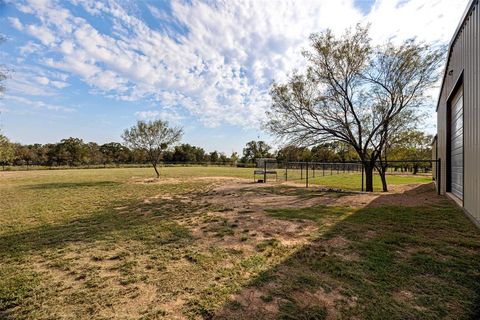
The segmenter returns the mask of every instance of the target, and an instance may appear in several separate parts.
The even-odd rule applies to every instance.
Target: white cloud
[[[377,42],[384,41],[391,39],[395,41],[401,41],[410,38],[415,38],[421,41],[425,41],[430,42],[434,41],[449,42],[463,12],[467,5],[467,1],[461,0],[439,1],[425,0],[403,1],[380,0],[376,2],[366,20],[372,23],[372,39]]]
[[[52,33],[47,27],[43,26],[33,25],[27,25],[26,29],[30,35],[37,38],[41,43],[45,45],[49,45],[53,44],[55,40],[55,36]]]
[[[150,12],[155,18],[167,21],[170,21],[171,19],[170,17],[165,11],[161,10],[154,6],[149,4],[147,4],[147,8],[148,8]]]
[[[188,30],[185,34],[173,32],[173,28],[155,29],[142,20],[138,11],[126,8],[115,1],[99,2],[93,0],[73,1],[74,5],[82,6],[91,15],[110,20],[112,33],[107,34],[95,29],[85,18],[77,17],[56,2],[36,0],[19,4],[20,11],[34,14],[41,23],[25,26],[26,30],[55,55],[43,58],[46,65],[79,77],[97,92],[123,100],[157,102],[160,110],[138,112],[138,117],[168,116],[170,110],[188,111],[209,127],[225,123],[248,127],[257,125],[265,116],[265,110],[269,104],[268,87],[273,79],[281,81],[295,68],[301,69],[305,66],[300,52],[308,46],[308,34],[329,28],[338,33],[358,22],[371,22],[373,42],[379,43],[392,38],[396,41],[417,36],[419,40],[448,42],[466,4],[466,0],[377,0],[369,14],[365,16],[355,7],[353,0],[295,1],[229,1],[213,3],[196,1],[171,3],[172,12],[163,11],[151,4],[147,5],[150,14],[162,22]],[[50,81],[51,85],[60,88],[64,85]]]
[[[25,64],[21,66],[16,66],[7,81],[7,86],[8,92],[19,95],[26,96],[54,96],[59,94],[57,89],[62,89],[70,85],[67,83],[68,75],[62,73],[49,70],[43,67]]]
[[[57,89],[62,89],[68,86],[69,84],[63,81],[59,80],[52,80],[47,77],[48,76],[41,75],[39,76],[35,76],[31,77],[32,80],[39,84],[43,86],[50,86]]]
[[[140,111],[135,113],[136,117],[142,120],[147,120],[160,119],[165,120],[170,122],[170,123],[175,125],[180,123],[184,118],[184,117],[178,114],[175,110],[165,111],[152,110],[149,110],[145,111]]]
[[[34,78],[37,83],[44,85],[48,85],[50,82],[50,81],[47,77],[41,76]]]
[[[24,74],[19,72],[15,72],[8,81],[7,85],[8,91],[17,94],[33,96],[52,96],[56,94],[47,88],[47,89],[42,86],[39,86],[37,82],[33,80],[31,76],[27,74]]]
[[[20,48],[20,53],[23,55],[28,55],[37,52],[39,52],[41,48],[41,45],[37,43],[30,41],[27,44],[21,47]]]
[[[68,86],[68,83],[61,81],[50,81],[51,84],[58,89],[62,89]]]
[[[9,17],[8,19],[12,25],[12,26],[18,30],[22,31],[23,29],[23,25],[18,18],[14,17]]]
[[[70,108],[59,105],[43,102],[45,101],[35,100],[31,100],[24,97],[12,95],[6,95],[4,98],[6,102],[11,101],[25,106],[29,106],[37,110],[62,111],[63,112],[72,112],[75,110],[72,108]]]

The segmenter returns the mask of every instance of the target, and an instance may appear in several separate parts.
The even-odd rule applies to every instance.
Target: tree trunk
[[[366,163],[364,163],[365,175],[365,191],[368,192],[373,192],[373,165],[372,165],[368,162]]]
[[[379,170],[378,171],[381,178],[382,184],[382,188],[383,192],[388,192],[388,188],[386,178],[386,168],[382,168]]]
[[[386,162],[382,162],[380,161],[379,163],[375,165],[375,168],[379,174],[381,179],[382,184],[382,188],[383,192],[387,192],[388,190],[388,188],[386,178],[386,174],[388,170],[388,165]]]
[[[153,166],[157,176],[157,179],[161,177],[160,176],[158,169],[157,171],[157,164],[156,163],[152,163]]]
[[[413,173],[415,176],[418,172],[418,165],[414,165],[413,168]]]

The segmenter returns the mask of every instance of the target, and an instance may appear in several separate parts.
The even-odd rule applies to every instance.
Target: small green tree
[[[212,164],[216,164],[219,160],[219,155],[217,151],[212,151],[214,152],[210,152],[209,157],[210,161]]]
[[[65,163],[70,166],[77,166],[85,163],[85,159],[87,155],[88,150],[85,144],[82,139],[70,137],[71,138],[63,139],[56,145],[58,157],[58,161],[61,163]]]
[[[161,158],[164,151],[171,145],[179,142],[183,134],[183,128],[169,128],[168,121],[156,120],[154,121],[138,121],[136,125],[124,130],[122,137],[126,145],[131,148],[145,150],[158,178],[160,177],[160,175],[157,166]]]
[[[5,170],[5,166],[13,161],[15,155],[14,153],[14,149],[12,144],[7,137],[1,134],[0,135],[0,164],[2,165],[2,169]]]
[[[432,154],[431,144],[433,136],[418,130],[412,130],[410,131],[402,132],[392,139],[389,152],[389,159],[394,160],[406,160],[404,159],[420,161],[421,160],[430,159]],[[409,164],[413,170],[413,174],[417,174],[422,164],[425,165],[424,163],[413,162]]]
[[[27,166],[27,170],[29,169],[29,165],[31,165],[34,160],[36,155],[30,146],[18,144],[14,144],[13,146],[15,158],[15,162],[22,164],[24,164]]]
[[[270,152],[271,148],[268,144],[263,141],[251,141],[247,143],[245,148],[243,149],[243,153],[242,162],[246,163],[250,163],[254,162],[257,158],[263,158],[270,157],[271,153]]]
[[[236,165],[239,159],[238,153],[236,152],[232,152],[231,157],[230,155],[230,160],[233,165]]]
[[[117,165],[127,162],[131,157],[129,149],[119,143],[115,142],[111,142],[102,145],[98,148],[103,156],[104,163],[113,163]]]
[[[276,154],[277,161],[281,162],[290,161],[311,161],[311,157],[312,155],[311,150],[306,147],[299,147],[290,145],[282,148],[277,151],[277,156]]]

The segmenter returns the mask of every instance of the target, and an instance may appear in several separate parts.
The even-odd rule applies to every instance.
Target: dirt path
[[[262,210],[266,208],[300,208],[309,207],[317,205],[348,206],[359,208],[367,206],[383,206],[388,205],[417,206],[423,204],[432,204],[438,202],[443,197],[432,194],[433,183],[425,184],[412,184],[391,186],[391,192],[375,192],[371,193],[361,192],[331,192],[319,187],[312,187],[308,189],[291,184],[286,183],[278,184],[263,184],[255,183],[241,179],[225,179],[223,184],[204,195],[206,201],[219,204],[227,205],[233,208],[244,208],[258,210]]]

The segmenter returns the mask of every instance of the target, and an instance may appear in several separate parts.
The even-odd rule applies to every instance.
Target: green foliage
[[[394,160],[399,161],[407,159],[412,160],[423,160],[432,158],[432,154],[431,143],[433,139],[433,136],[417,130],[401,132],[393,138],[391,143],[388,147],[387,154],[386,153],[387,160]],[[406,162],[404,163],[391,163],[389,166],[398,170],[399,168],[406,170],[412,169],[413,173],[416,174],[421,166],[429,166],[429,163],[410,163]]]
[[[251,163],[255,162],[256,159],[261,158],[265,158],[272,157],[272,154],[270,152],[271,148],[268,144],[263,141],[251,141],[249,142],[248,142],[243,150],[243,153],[242,162],[247,163]]]
[[[236,164],[238,162],[239,158],[238,153],[236,152],[232,152],[231,156],[230,157],[230,161],[234,164]]]
[[[100,146],[97,150],[102,154],[101,160],[104,164],[111,163],[119,164],[123,163],[127,163],[132,156],[131,152],[128,148],[124,146],[119,143],[111,142],[112,143],[107,143]],[[93,149],[95,146],[91,144],[88,145]]]
[[[161,159],[163,151],[180,140],[183,134],[183,130],[180,128],[170,128],[167,121],[156,120],[154,121],[138,121],[136,125],[128,129],[125,129],[122,137],[126,145],[127,145],[134,149],[144,150],[148,155],[148,159],[153,166],[158,178],[160,175],[157,169],[157,165]]]
[[[203,162],[208,160],[208,156],[206,154],[204,149],[199,147],[193,146],[189,144],[182,144],[175,147],[173,152],[164,154],[164,161],[179,162],[192,163],[196,163]]]
[[[14,150],[13,146],[10,142],[7,137],[1,134],[0,135],[0,165],[4,166],[12,162],[14,158]]]
[[[31,145],[13,144],[11,145],[14,151],[14,156],[9,158],[8,164],[19,166],[29,165],[46,166],[82,166],[89,165],[96,166],[101,165],[105,166],[129,164],[144,164],[149,163],[149,152],[144,149],[131,149],[117,142],[111,142],[100,145],[94,142],[85,143],[82,139],[70,138],[54,144],[35,144]],[[209,154],[205,153],[204,149],[188,144],[176,145],[173,150],[163,150],[161,156],[161,160],[166,163],[178,163],[199,164],[210,163],[227,164],[231,162],[235,165],[238,160],[238,155],[234,152],[231,159],[227,157],[221,152],[215,151]]]
[[[153,121],[138,121],[136,125],[128,129],[125,129],[122,137],[127,145],[135,149],[141,149],[158,152],[158,150],[162,150],[166,149],[171,145],[177,142],[181,139],[183,132],[181,128],[170,128],[168,122],[160,120],[155,120]],[[155,158],[158,159],[159,155]]]

